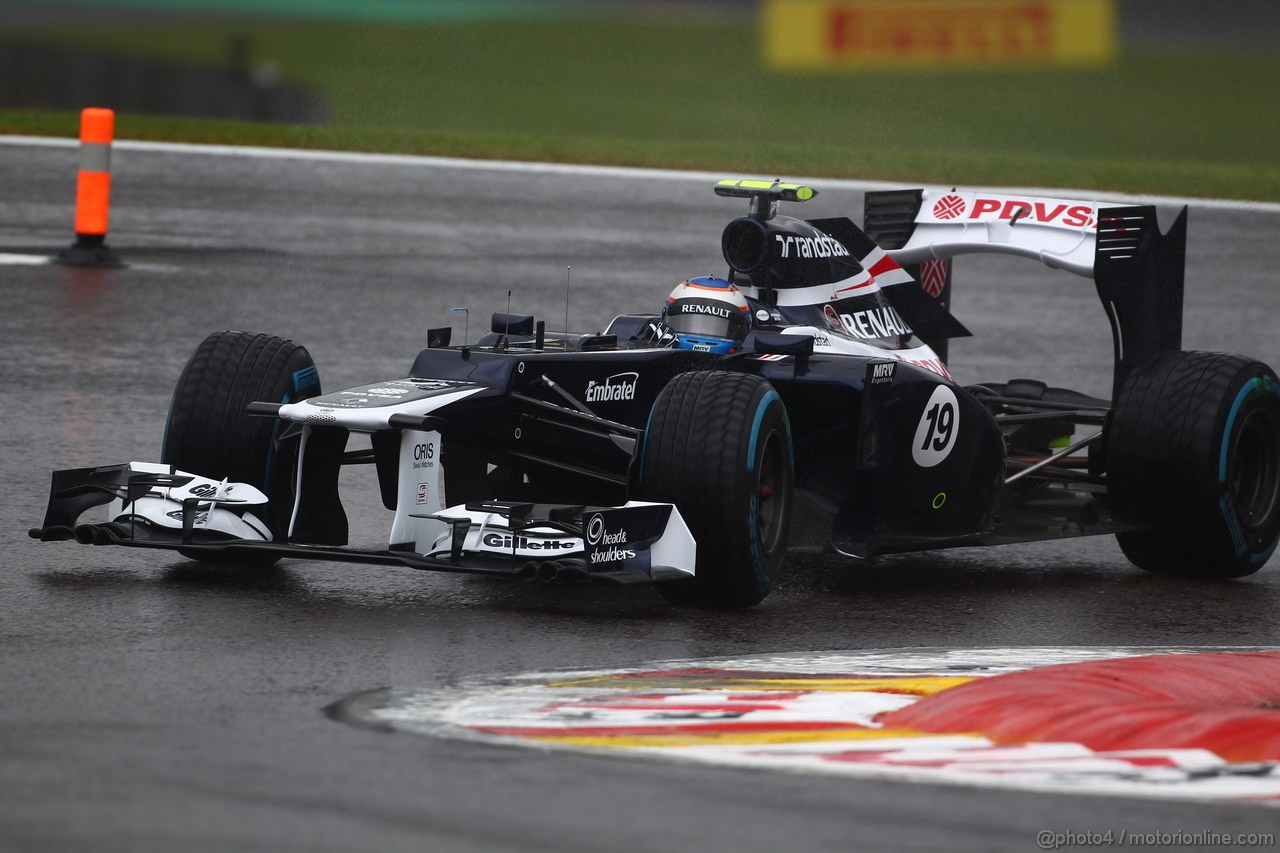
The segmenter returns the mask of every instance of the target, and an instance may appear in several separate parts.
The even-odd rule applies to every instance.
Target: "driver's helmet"
[[[718,353],[732,353],[740,347],[750,327],[751,310],[746,298],[731,282],[715,277],[703,276],[690,279],[676,286],[667,299],[662,318],[668,330],[676,336],[676,348]]]

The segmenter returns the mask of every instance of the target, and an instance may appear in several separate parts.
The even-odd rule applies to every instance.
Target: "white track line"
[[[374,165],[414,166],[455,170],[494,171],[657,180],[715,181],[724,178],[727,172],[688,171],[630,167],[471,159],[465,158],[245,146],[211,145],[130,140],[117,140],[112,146],[123,151],[269,159],[282,159]],[[1116,193],[1105,193],[1107,201],[1164,205],[1178,205],[1280,214],[1280,203]],[[813,177],[793,177],[793,181],[825,187],[859,191],[917,187],[921,184]],[[1100,196],[1096,191],[1064,188],[1002,187],[971,187],[976,189],[1003,194],[1093,198]],[[79,140],[51,137],[0,135],[0,145],[76,148]]]
[[[9,265],[43,265],[51,262],[50,258],[46,256],[42,256],[22,254],[0,253],[0,266]]]

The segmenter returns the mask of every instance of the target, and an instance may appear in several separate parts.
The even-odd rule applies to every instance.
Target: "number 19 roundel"
[[[926,468],[936,466],[946,459],[955,445],[959,426],[959,409],[956,395],[947,385],[937,385],[925,407],[915,433],[912,450],[913,460],[918,466]]]

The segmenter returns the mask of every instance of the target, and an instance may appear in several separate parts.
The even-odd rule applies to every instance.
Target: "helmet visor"
[[[742,326],[740,319],[735,325],[733,317],[727,318],[704,315],[685,314],[668,316],[668,325],[678,334],[706,335],[715,337],[732,338],[736,337],[733,330]]]
[[[670,306],[665,319],[668,326],[678,334],[698,335],[740,340],[747,332],[747,320],[743,313],[722,303],[699,303],[676,303]]]

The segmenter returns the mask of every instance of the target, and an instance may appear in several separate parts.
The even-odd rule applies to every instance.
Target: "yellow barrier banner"
[[[775,70],[890,69],[1000,66],[1099,65],[1111,61],[1116,53],[1116,16],[1114,0],[836,0],[762,0],[761,29],[765,61]]]

